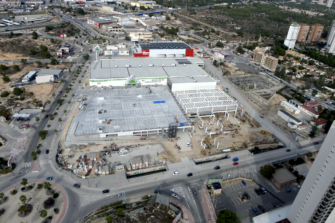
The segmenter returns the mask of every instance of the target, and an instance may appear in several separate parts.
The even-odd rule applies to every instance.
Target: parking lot
[[[222,193],[218,195],[212,197],[212,201],[215,207],[217,214],[222,210],[228,209],[237,214],[240,219],[257,216],[252,210],[254,207],[260,215],[263,212],[259,209],[258,205],[260,205],[264,208],[265,212],[272,210],[282,205],[281,201],[280,201],[274,197],[269,193],[259,195],[254,191],[260,187],[255,183],[248,180],[243,181],[247,184],[245,185],[242,184],[240,179],[236,179],[225,184],[222,189]],[[250,199],[242,201],[239,197],[241,197],[245,192],[249,195]]]

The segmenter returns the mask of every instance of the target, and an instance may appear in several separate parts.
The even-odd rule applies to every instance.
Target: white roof
[[[253,223],[275,223],[284,219],[285,219],[292,205],[288,205],[272,210],[274,211],[267,212],[263,214],[257,216],[253,218]]]
[[[283,105],[287,106],[296,111],[297,111],[301,110],[299,109],[292,104],[286,101],[282,101],[281,103],[282,107]]]
[[[15,118],[20,118],[18,117],[26,118],[30,117],[30,114],[20,114],[16,113],[12,116]]]

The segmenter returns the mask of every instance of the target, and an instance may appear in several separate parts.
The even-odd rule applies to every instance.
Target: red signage
[[[84,4],[86,3],[82,1],[78,1],[78,2],[75,3],[77,4]]]

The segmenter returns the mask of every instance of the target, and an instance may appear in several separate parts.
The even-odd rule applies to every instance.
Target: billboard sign
[[[98,45],[96,46],[95,46],[93,51],[101,51],[101,49]]]
[[[139,41],[138,38],[134,37],[133,38],[132,36],[131,41]]]
[[[66,34],[59,34],[59,37],[62,38],[66,38]]]

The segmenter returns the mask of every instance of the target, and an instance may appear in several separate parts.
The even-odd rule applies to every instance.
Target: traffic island
[[[67,197],[65,191],[59,185],[38,180],[29,182],[25,180],[18,184],[14,185],[0,193],[0,222],[36,222],[59,223],[65,214],[67,206]]]

